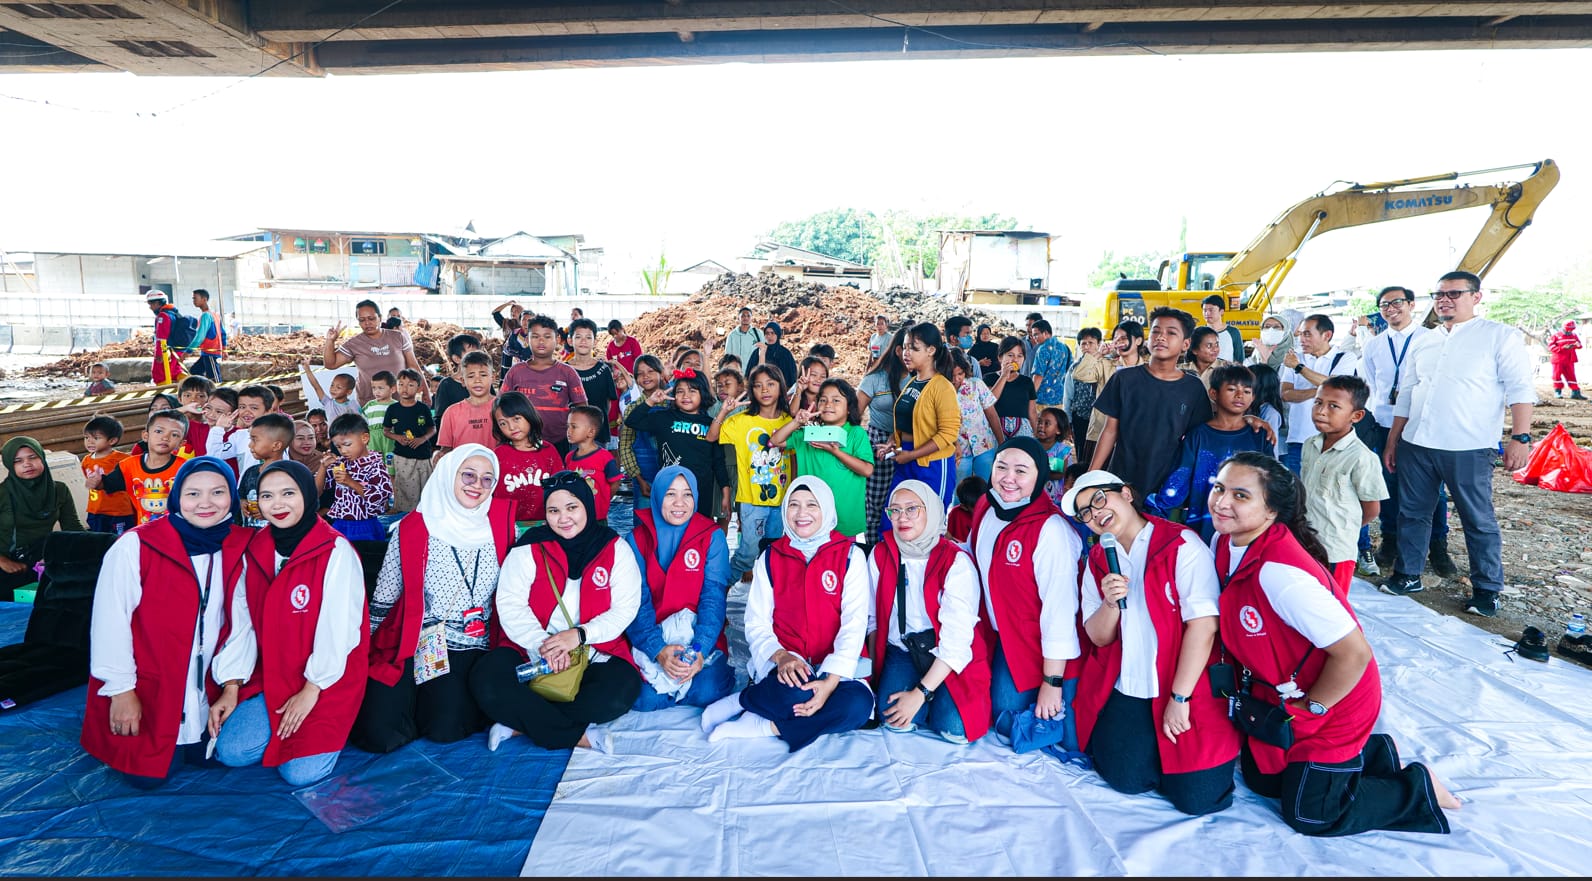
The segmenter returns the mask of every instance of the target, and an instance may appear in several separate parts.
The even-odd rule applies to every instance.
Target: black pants
[[[1256,766],[1246,740],[1241,759],[1245,784],[1261,796],[1280,799],[1284,821],[1298,833],[1321,837],[1344,836],[1377,829],[1448,834],[1450,826],[1437,802],[1430,775],[1425,767],[1417,762],[1401,768],[1395,742],[1386,734],[1371,734],[1359,757],[1342,763],[1290,762],[1280,774],[1262,774]]]
[[[407,660],[395,686],[387,686],[373,679],[367,679],[365,696],[349,738],[353,745],[368,752],[386,754],[422,737],[437,743],[450,743],[464,739],[484,729],[488,725],[469,688],[470,675],[488,653],[483,651],[453,651],[449,653],[450,673],[417,686],[413,681],[413,659]]]
[[[575,746],[583,736],[588,725],[605,723],[621,717],[632,707],[640,692],[642,681],[635,668],[617,658],[589,664],[575,699],[569,702],[548,701],[517,680],[515,669],[525,659],[512,648],[499,648],[490,652],[471,674],[470,690],[489,719],[521,732],[537,745],[546,749],[567,749]]]
[[[1076,462],[1081,463],[1086,466],[1090,463],[1095,445],[1095,442],[1087,440],[1088,427],[1091,420],[1092,410],[1082,415],[1072,415],[1071,419],[1073,434],[1073,443],[1076,454]]]
[[[0,601],[7,602],[14,602],[14,590],[25,587],[37,581],[37,576],[31,564],[15,574],[0,572]]]
[[[1157,740],[1161,736],[1159,723],[1153,716],[1153,701],[1127,696],[1114,689],[1098,718],[1086,750],[1093,760],[1096,771],[1114,790],[1127,794],[1137,794],[1156,790],[1184,814],[1200,815],[1222,811],[1231,805],[1234,792],[1234,759],[1208,769],[1172,774],[1162,773]]]

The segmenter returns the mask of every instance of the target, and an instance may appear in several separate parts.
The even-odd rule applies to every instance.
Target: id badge
[[[421,630],[414,660],[414,682],[419,685],[447,674],[450,669],[444,626],[441,621],[425,627]]]
[[[1398,389],[1396,388],[1389,392],[1388,399],[1389,405],[1396,405],[1398,397]]]
[[[482,638],[486,636],[486,619],[484,607],[476,607],[466,610],[462,613],[463,621],[463,632],[465,636],[472,638]]]

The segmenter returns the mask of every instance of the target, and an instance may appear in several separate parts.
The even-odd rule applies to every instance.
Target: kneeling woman
[[[179,469],[170,488],[170,515],[124,533],[111,547],[103,561],[93,599],[88,697],[81,743],[88,752],[122,774],[137,788],[152,788],[164,783],[180,762],[202,763],[209,705],[206,679],[226,617],[227,598],[242,576],[244,551],[251,532],[232,525],[240,509],[232,468],[214,457],[194,457]]]
[[[368,658],[368,617],[360,559],[349,542],[316,514],[317,491],[314,476],[305,465],[285,460],[272,463],[262,470],[258,486],[258,506],[269,527],[255,532],[246,552],[246,574],[231,600],[229,632],[214,664],[214,679],[225,684],[222,695],[210,706],[210,733],[216,740],[216,758],[230,767],[258,764],[276,768],[289,785],[306,786],[330,774],[353,726],[365,689]]]
[[[727,697],[705,709],[701,725],[713,741],[731,737],[779,736],[794,753],[823,734],[859,729],[872,716],[873,698],[867,685],[855,678],[865,638],[870,600],[868,570],[862,550],[838,532],[835,502],[827,484],[808,475],[792,482],[783,503],[784,536],[769,545],[756,566],[746,605],[745,622],[753,684],[738,694]]]
[[[869,573],[876,586],[872,642],[879,715],[888,730],[906,732],[925,725],[948,741],[965,744],[986,734],[990,720],[990,663],[993,635],[979,619],[980,590],[972,559],[943,534],[945,511],[934,491],[919,480],[906,480],[897,486],[884,510],[893,525],[870,555]]]
[[[542,749],[603,748],[599,733],[587,729],[621,717],[636,700],[642,686],[625,632],[637,614],[643,586],[635,554],[596,514],[595,498],[589,483],[575,471],[560,471],[543,482],[547,521],[523,534],[504,562],[496,603],[507,645],[493,649],[471,675],[471,691],[493,724],[487,745],[494,750],[505,738],[521,732]],[[573,701],[549,701],[518,680],[515,669],[533,655],[547,661],[555,673],[568,668],[573,650],[590,645],[589,663]]]
[[[1219,590],[1211,554],[1195,533],[1176,523],[1142,514],[1132,488],[1107,471],[1085,473],[1063,499],[1063,508],[1102,536],[1111,535],[1119,545],[1115,573],[1101,544],[1091,549],[1081,591],[1081,613],[1093,650],[1085,655],[1073,704],[1078,737],[1102,778],[1116,791],[1134,795],[1156,789],[1184,814],[1202,815],[1230,807],[1234,790],[1233,769],[1239,753],[1239,735],[1227,717],[1226,700],[1215,698],[1207,684],[1207,670],[1215,660]]]
[[[649,510],[637,510],[634,531],[626,538],[640,562],[643,582],[638,613],[626,632],[645,680],[634,708],[647,712],[681,703],[702,708],[728,695],[735,685],[723,632],[730,559],[724,534],[713,521],[696,512],[697,480],[692,471],[677,465],[661,469],[655,476]],[[705,657],[717,653],[712,663],[704,666]]]
[[[1273,457],[1245,451],[1228,459],[1211,485],[1209,505],[1217,537],[1214,542],[1216,569],[1225,582],[1220,599],[1220,634],[1227,654],[1254,679],[1250,693],[1265,705],[1279,702],[1279,685],[1294,685],[1283,705],[1291,720],[1294,743],[1287,751],[1251,736],[1244,739],[1242,762],[1245,781],[1256,793],[1281,800],[1283,819],[1299,833],[1318,836],[1348,835],[1375,829],[1439,833],[1450,831],[1443,809],[1457,809],[1461,803],[1420,763],[1402,766],[1391,736],[1371,733],[1380,711],[1382,694],[1377,662],[1346,600],[1335,594],[1322,547],[1305,518],[1305,501],[1300,481]]]
[[[438,743],[456,742],[487,726],[467,683],[472,669],[501,638],[494,621],[494,599],[499,580],[499,569],[515,537],[515,502],[491,496],[500,469],[494,452],[471,442],[452,449],[440,459],[423,490],[416,510],[402,518],[388,548],[370,604],[371,631],[368,676],[363,703],[349,741],[365,751],[387,754],[421,736]]]

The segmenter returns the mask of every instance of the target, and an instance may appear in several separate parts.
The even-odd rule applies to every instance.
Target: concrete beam
[[[7,73],[22,73],[76,71],[87,69],[111,69],[93,60],[20,33],[0,29],[0,71]]]

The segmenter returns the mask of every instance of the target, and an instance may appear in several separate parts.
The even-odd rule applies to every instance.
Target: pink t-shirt
[[[478,405],[467,399],[450,406],[445,412],[441,421],[437,441],[439,447],[455,448],[468,443],[478,443],[490,449],[497,443],[493,433],[492,399]]]
[[[372,337],[361,333],[348,338],[338,345],[337,351],[351,358],[358,370],[356,397],[359,401],[370,401],[373,397],[370,387],[370,378],[380,371],[389,371],[395,376],[406,367],[406,353],[413,351],[412,341],[403,330],[383,328],[378,336]]]

